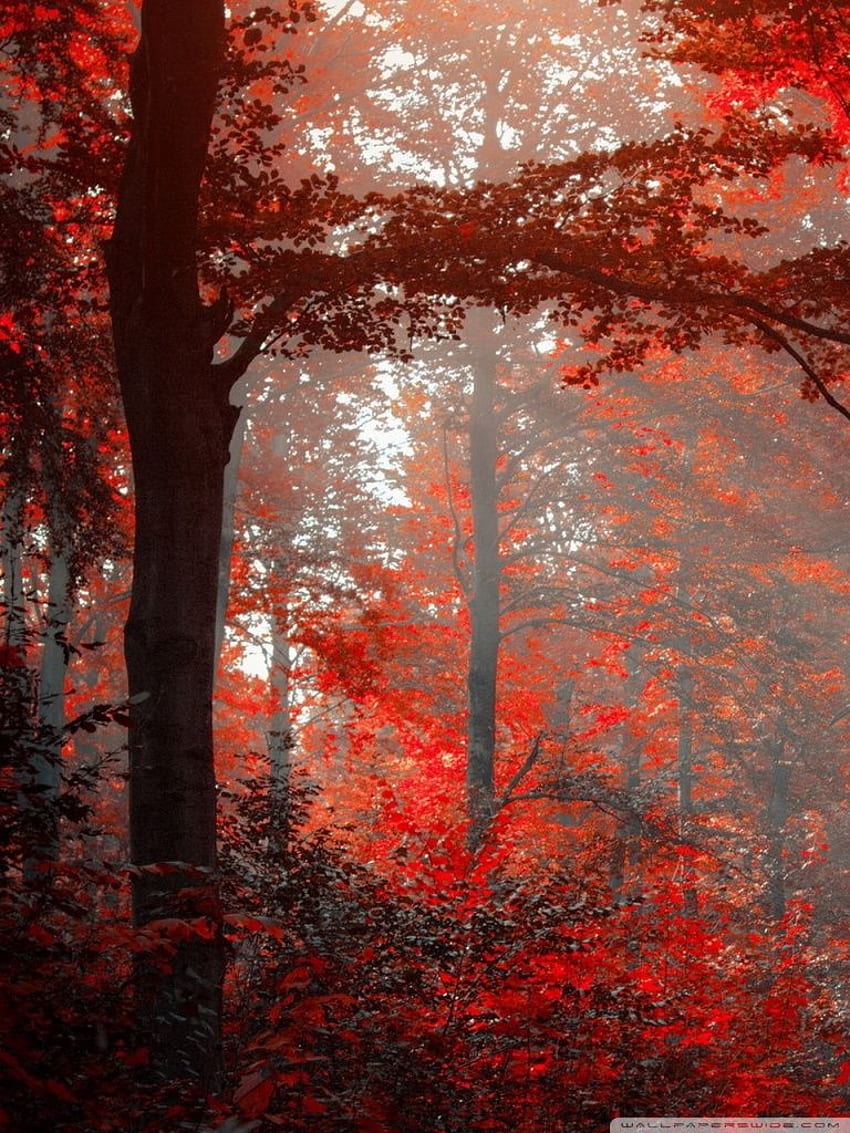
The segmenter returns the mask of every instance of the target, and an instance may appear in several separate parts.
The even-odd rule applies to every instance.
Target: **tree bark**
[[[473,322],[473,332],[483,340],[473,344],[473,391],[470,422],[470,485],[473,525],[473,557],[472,590],[470,602],[471,628],[467,685],[468,705],[467,799],[469,823],[469,846],[475,848],[493,814],[495,786],[496,689],[499,645],[501,563],[499,553],[497,462],[498,429],[495,411],[496,351],[491,340],[493,315],[487,311]]]
[[[133,910],[137,926],[178,917],[190,921],[197,934],[181,944],[165,970],[156,961],[139,963],[136,985],[139,1017],[150,1047],[153,1072],[163,1080],[189,1079],[205,1091],[218,1083],[223,959],[216,894],[216,794],[212,738],[212,696],[216,662],[215,633],[224,472],[237,411],[229,403],[229,386],[216,380],[212,349],[221,332],[214,309],[201,303],[196,268],[198,198],[223,52],[224,16],[222,0],[144,0],[141,41],[132,59],[131,88],[133,128],[107,260],[115,353],[132,453],[136,520],[132,598],[124,639],[131,708],[129,734],[130,845],[134,865]]]

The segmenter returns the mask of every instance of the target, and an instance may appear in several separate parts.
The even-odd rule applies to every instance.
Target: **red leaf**
[[[243,1078],[239,1088],[234,1095],[234,1099],[244,1116],[251,1118],[257,1118],[263,1115],[269,1104],[274,1093],[276,1083],[274,1078],[265,1074],[265,1069],[259,1069],[250,1073]]]

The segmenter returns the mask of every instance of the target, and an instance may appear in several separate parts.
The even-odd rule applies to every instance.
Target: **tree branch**
[[[692,305],[707,304],[714,306],[738,308],[749,314],[751,322],[755,323],[754,315],[759,315],[810,336],[850,346],[850,333],[823,327],[786,312],[776,310],[760,300],[741,292],[719,293],[694,287],[686,287],[669,289],[616,276],[585,265],[572,262],[554,252],[538,251],[530,258],[551,269],[602,287],[616,294],[643,299],[649,302],[665,302],[677,305],[686,304]]]
[[[543,732],[538,732],[530,751],[520,767],[512,777],[502,794],[497,804],[497,812],[513,801],[513,792],[522,781],[538,760],[542,746]]]
[[[293,302],[303,294],[303,288],[293,288],[283,292],[270,301],[256,316],[250,331],[230,357],[212,367],[213,373],[222,386],[229,390],[246,372],[249,366],[262,351],[264,344],[278,326]]]
[[[827,403],[844,417],[850,421],[850,410],[833,396],[824,382],[801,352],[791,345],[783,334],[767,323],[760,319],[754,317],[750,320],[765,336],[778,343],[783,350],[796,362],[815,386],[820,394]]]

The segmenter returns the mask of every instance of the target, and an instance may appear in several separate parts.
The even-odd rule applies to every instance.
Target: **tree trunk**
[[[215,645],[217,664],[220,664],[224,638],[229,597],[234,535],[235,509],[239,486],[239,472],[245,441],[248,418],[248,411],[242,411],[235,427],[230,446],[230,459],[225,469],[221,543],[219,558],[218,590],[216,616]]]
[[[0,659],[0,767],[13,783],[18,811],[13,822],[0,825],[0,878],[4,878],[13,862],[16,867],[27,857],[27,832],[30,822],[26,789],[30,754],[29,743],[32,736],[34,688],[31,670],[27,666],[27,634],[24,606],[23,573],[24,491],[12,488],[5,498],[2,517],[3,526],[0,547],[3,571],[3,630]]]
[[[785,915],[787,904],[785,880],[785,854],[787,825],[790,813],[789,792],[791,773],[791,764],[784,755],[783,745],[779,744],[771,748],[771,794],[767,812],[768,849],[767,854],[767,906],[770,917],[777,922]]]
[[[198,196],[222,58],[224,17],[222,0],[144,0],[141,42],[132,60],[131,89],[134,123],[108,257],[114,346],[133,460],[136,526],[132,597],[124,641],[131,706],[129,737],[130,844],[134,866],[133,909],[137,926],[178,918],[192,922],[197,935],[181,943],[164,969],[155,956],[139,964],[136,989],[140,1022],[148,1037],[154,1074],[165,1080],[188,1078],[205,1091],[215,1087],[219,1076],[221,991],[223,961],[216,894],[216,795],[212,739],[212,695],[216,661],[215,634],[224,473],[237,412],[229,403],[229,388],[215,379],[212,349],[223,328],[214,308],[205,308],[200,300],[196,266]]]
[[[622,899],[636,901],[642,899],[641,846],[641,823],[637,812],[631,812],[626,816],[619,818],[615,832],[610,862],[609,881],[612,894]],[[641,766],[642,744],[626,734],[624,738],[621,760],[625,774],[624,788],[630,798],[637,796],[641,782]]]
[[[51,556],[48,575],[47,621],[42,649],[38,686],[36,743],[29,761],[27,783],[24,794],[28,822],[27,841],[24,864],[24,875],[33,880],[38,862],[57,861],[59,854],[59,822],[58,807],[60,791],[63,736],[65,717],[65,684],[69,655],[66,633],[71,616],[71,595],[72,581],[67,550],[57,550]]]
[[[470,424],[470,484],[473,524],[473,572],[471,601],[471,633],[468,674],[468,737],[467,796],[470,847],[475,847],[493,814],[495,781],[494,777],[497,673],[500,638],[500,572],[498,517],[497,456],[497,422],[495,413],[496,351],[489,338],[492,334],[492,314],[484,312],[473,321],[472,331],[483,340],[473,344],[473,391]]]
[[[280,847],[285,848],[289,841],[292,820],[291,801],[292,754],[294,743],[291,697],[291,658],[286,605],[284,601],[275,602],[272,617],[272,654],[270,680],[274,707],[268,737],[271,789],[271,820],[272,834]],[[283,563],[275,563],[274,573],[287,569]]]
[[[213,884],[216,861],[216,798],[212,734],[212,695],[216,663],[215,622],[226,437],[219,406],[210,398],[207,371],[184,356],[174,368],[161,366],[168,378],[151,400],[151,407],[164,406],[148,436],[140,442],[141,423],[137,421],[134,454],[136,505],[133,593],[124,639],[131,701],[130,750],[130,837],[132,862],[141,867],[163,862],[185,863],[176,873],[165,875],[143,869],[134,886],[134,915],[137,926],[160,918],[209,916],[215,912]],[[142,1009],[168,1075],[179,1072],[184,1056],[187,1070],[207,1081],[214,1073],[208,1057],[217,1046],[221,968],[218,940],[201,940],[184,950],[171,974],[153,970],[145,976]],[[193,900],[176,902],[178,890],[194,890]],[[181,389],[165,409],[166,389]],[[161,339],[159,327],[148,340],[151,347]]]
[[[687,840],[692,823],[694,809],[693,800],[693,675],[688,665],[679,665],[677,679],[678,706],[678,781],[679,809],[682,837]],[[686,910],[695,916],[698,909],[697,893],[690,867],[683,863],[682,891]]]
[[[609,883],[613,895],[628,900],[640,900],[642,896],[641,847],[641,824],[638,812],[634,808],[630,813],[618,819],[613,841],[609,874]],[[641,738],[634,736],[630,727],[625,725],[621,741],[620,761],[624,774],[624,788],[631,800],[636,804],[641,782],[643,743]],[[630,712],[635,712],[644,675],[643,671],[644,651],[636,644],[625,657],[628,673],[625,688],[625,700]]]
[[[25,496],[22,489],[14,488],[7,493],[4,503],[2,522],[3,526],[1,547],[3,572],[4,636],[4,644],[12,650],[23,650],[26,641],[23,586],[23,519]]]
[[[687,841],[691,830],[694,811],[693,791],[694,787],[694,720],[693,638],[689,629],[685,629],[681,644],[682,652],[686,659],[678,665],[676,677],[676,688],[678,703],[678,727],[677,764],[680,831],[683,840]],[[684,611],[690,601],[692,533],[688,512],[689,489],[694,457],[694,444],[687,441],[682,454],[680,477],[680,503],[682,521],[679,537],[679,561],[676,598]],[[682,894],[686,911],[692,915],[698,912],[698,896],[692,869],[682,858]]]

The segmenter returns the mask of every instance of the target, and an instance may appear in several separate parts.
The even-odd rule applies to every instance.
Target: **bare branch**
[[[538,732],[530,751],[521,765],[508,784],[497,804],[497,811],[513,801],[513,792],[526,776],[536,763],[540,754],[544,732]]]

